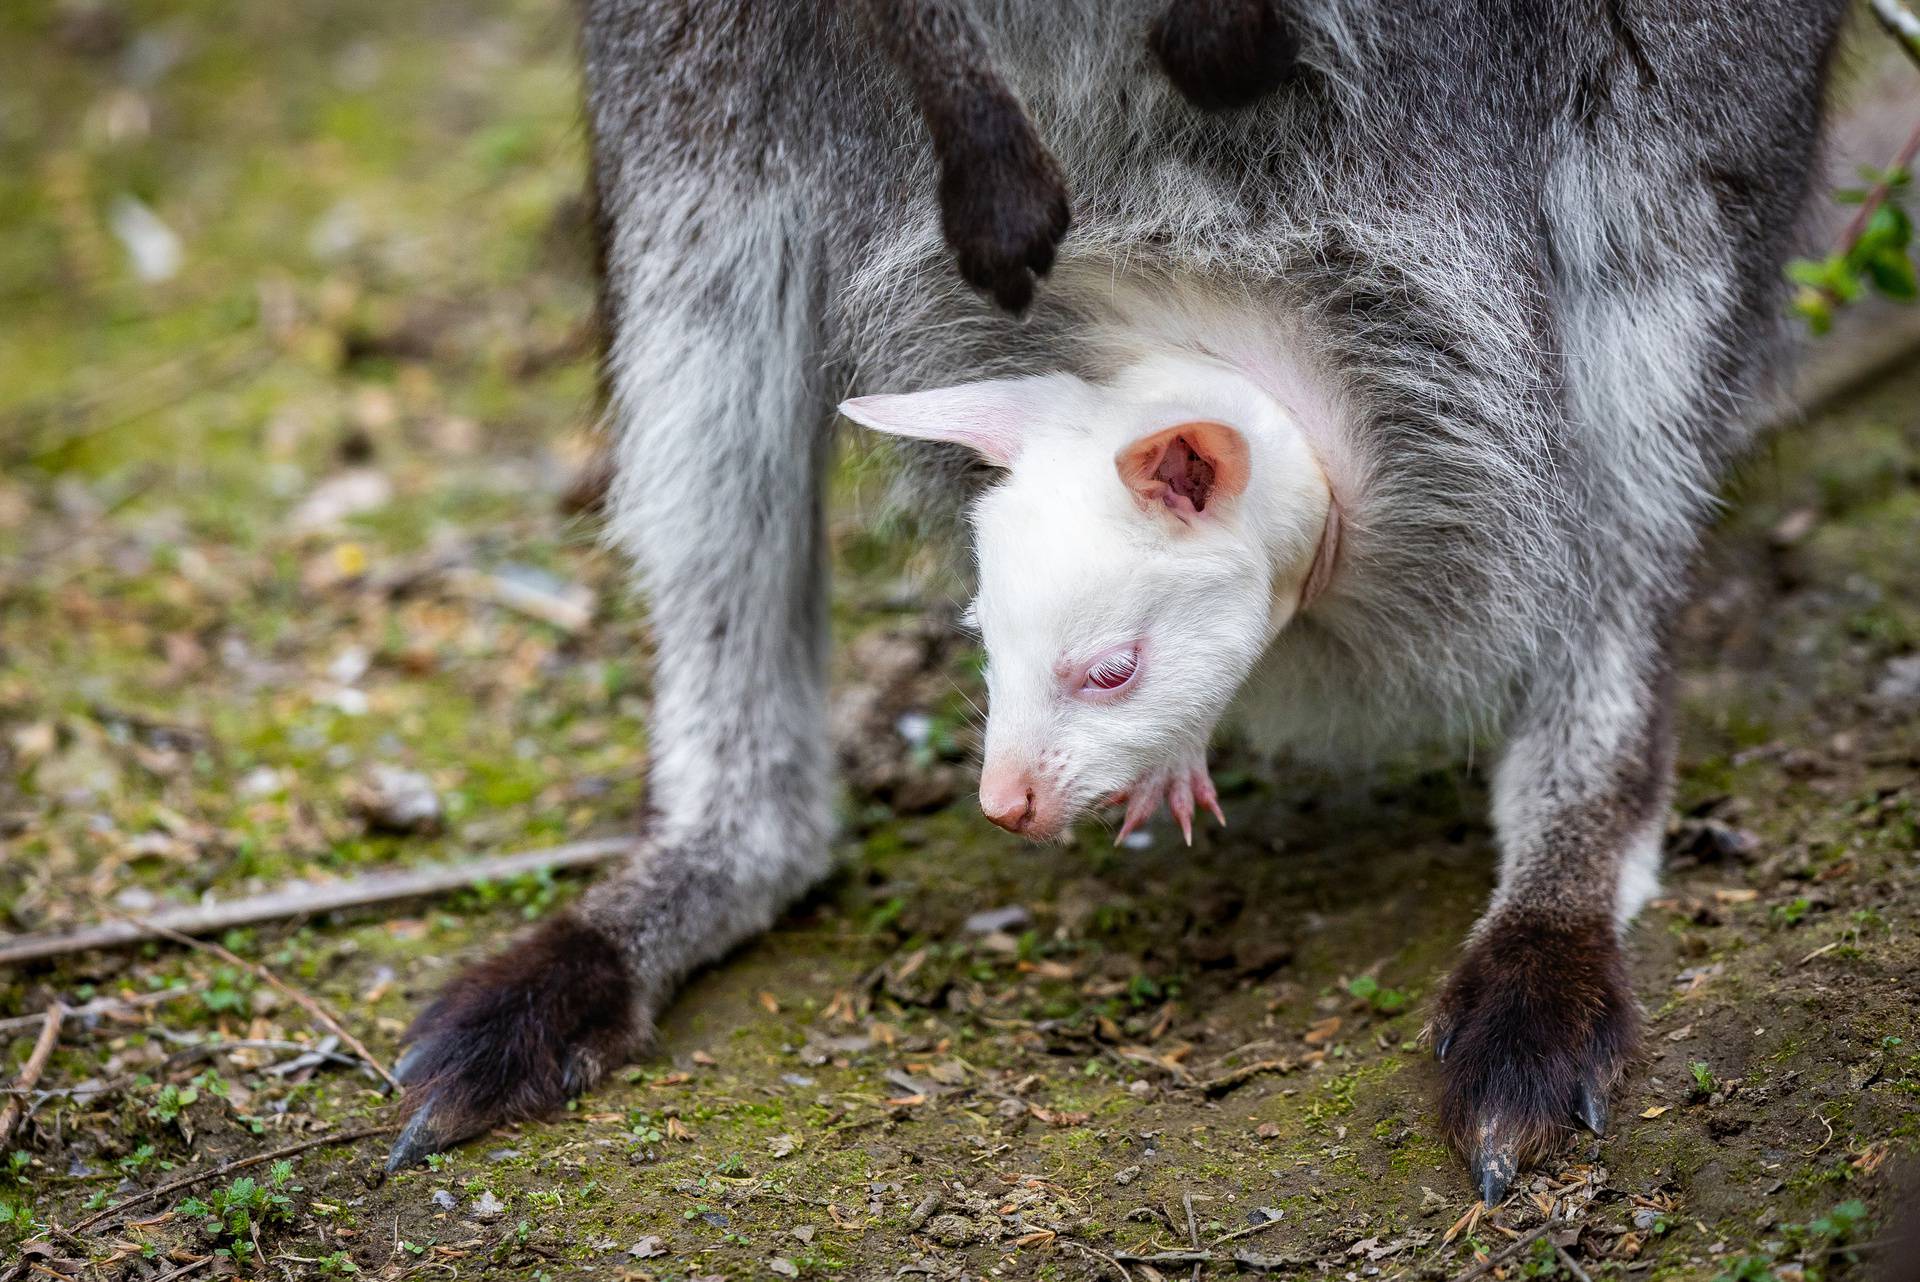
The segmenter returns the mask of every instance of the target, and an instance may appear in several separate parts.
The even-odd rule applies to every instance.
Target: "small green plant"
[[[1348,982],[1347,991],[1354,997],[1366,1003],[1377,1013],[1392,1015],[1404,1009],[1408,1001],[1407,995],[1399,990],[1383,987],[1371,976],[1361,975]]]
[[[1822,259],[1795,259],[1787,267],[1788,276],[1798,287],[1792,304],[1815,335],[1829,332],[1837,309],[1871,291],[1898,301],[1911,302],[1920,292],[1910,251],[1913,235],[1912,221],[1901,202],[1912,176],[1905,168],[1863,172],[1869,186],[1836,192],[1836,200],[1862,207],[1864,218],[1857,218],[1837,250]]]
[[[1866,1228],[1867,1208],[1862,1201],[1851,1199],[1838,1204],[1826,1214],[1806,1224],[1783,1223],[1779,1227],[1781,1241],[1767,1244],[1762,1252],[1750,1252],[1731,1260],[1713,1282],[1777,1282],[1788,1277],[1818,1282],[1827,1276],[1826,1265],[1837,1257],[1853,1263],[1858,1257],[1847,1245],[1860,1237]],[[1784,1254],[1796,1256],[1798,1266],[1782,1272],[1779,1266]]]
[[[1799,897],[1785,904],[1774,905],[1770,911],[1770,917],[1774,924],[1789,927],[1797,925],[1812,908],[1811,901],[1805,897]]]
[[[29,1234],[36,1231],[38,1227],[30,1205],[24,1201],[16,1202],[8,1199],[0,1198],[0,1229],[12,1230],[21,1234]]]
[[[220,1244],[217,1250],[235,1258],[252,1252],[251,1240],[257,1226],[286,1223],[293,1219],[293,1203],[289,1193],[299,1191],[299,1186],[291,1184],[292,1164],[284,1160],[273,1163],[264,1182],[246,1176],[238,1177],[226,1187],[212,1190],[205,1199],[191,1197],[180,1204],[179,1211],[184,1217],[200,1219],[203,1232]]]
[[[251,974],[230,966],[224,966],[215,971],[209,986],[201,995],[201,1001],[206,1010],[214,1014],[244,1012],[248,1007],[251,993],[255,982]]]
[[[345,1251],[337,1251],[327,1256],[318,1258],[312,1261],[320,1273],[326,1276],[346,1276],[359,1273],[359,1269]]]
[[[1688,1066],[1694,1083],[1693,1094],[1695,1098],[1707,1098],[1714,1094],[1719,1087],[1708,1061],[1693,1061]]]
[[[199,1091],[192,1085],[183,1087],[170,1083],[160,1086],[146,1110],[148,1117],[163,1124],[173,1124],[199,1097]]]

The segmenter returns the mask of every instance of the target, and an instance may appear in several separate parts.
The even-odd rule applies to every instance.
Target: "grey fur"
[[[1335,589],[1285,632],[1253,684],[1272,721],[1305,748],[1401,742],[1409,732],[1505,739],[1494,792],[1503,850],[1502,884],[1479,938],[1526,917],[1626,920],[1649,890],[1669,770],[1663,720],[1664,638],[1722,470],[1748,440],[1748,409],[1774,362],[1779,270],[1804,204],[1840,0],[1495,0],[1299,0],[1283,7],[1300,40],[1299,72],[1258,107],[1216,117],[1197,112],[1156,74],[1144,48],[1154,0],[973,0],[971,30],[1032,118],[1074,193],[1074,227],[1029,316],[1011,321],[952,278],[913,95],[867,25],[876,6],[586,0],[585,51],[598,188],[608,232],[609,373],[624,437],[612,529],[638,561],[659,639],[650,852],[591,891],[581,911],[624,943],[647,1024],[684,974],[757,931],[827,867],[828,757],[824,727],[821,496],[836,399],[1056,368],[1095,375],[1184,306],[1286,322],[1338,387],[1368,479]],[[958,450],[913,453],[909,493],[934,510],[955,511],[979,478]],[[1481,1171],[1510,1171],[1494,1125]]]

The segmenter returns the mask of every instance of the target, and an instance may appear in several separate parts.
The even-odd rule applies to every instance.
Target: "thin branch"
[[[1836,242],[1835,255],[1843,256],[1851,250],[1861,237],[1873,215],[1886,200],[1892,189],[1889,177],[1902,172],[1909,172],[1920,150],[1920,125],[1917,125],[1894,158],[1885,168],[1880,179],[1869,188],[1854,215],[1849,221]]]
[[[1564,1220],[1549,1220],[1524,1234],[1499,1251],[1467,1268],[1454,1278],[1452,1282],[1472,1282],[1497,1266],[1511,1259],[1548,1233],[1568,1226],[1569,1222]]]
[[[88,1018],[96,1015],[129,1013],[172,1000],[195,996],[190,989],[165,989],[119,997],[104,997],[65,1008],[65,1016],[70,1019]],[[35,1027],[43,1022],[43,1015],[25,1015],[0,1019],[0,1036],[6,1036]]]
[[[165,935],[166,930],[186,935],[211,934],[235,927],[428,896],[537,871],[593,865],[632,853],[637,845],[628,838],[586,840],[541,850],[412,868],[393,869],[316,885],[299,885],[241,899],[159,911],[137,919],[117,920],[63,932],[0,937],[0,967],[93,949],[123,946]]]
[[[81,1220],[65,1232],[76,1235],[114,1218],[133,1208],[188,1188],[223,1177],[233,1172],[295,1155],[313,1149],[393,1133],[398,1127],[388,1124],[323,1135],[262,1153],[221,1163],[217,1167],[165,1183],[143,1193],[134,1195]]]
[[[1902,0],[1870,0],[1871,10],[1883,29],[1899,44],[1910,59],[1920,68],[1920,15],[1916,15]]]
[[[60,1029],[66,1013],[65,1007],[56,1000],[46,1011],[40,1033],[14,1085],[14,1093],[0,1112],[0,1146],[4,1146],[11,1138],[15,1128],[28,1110],[27,1094],[37,1084],[57,1042]]]
[[[1216,1097],[1229,1092],[1258,1076],[1268,1073],[1287,1074],[1297,1067],[1294,1061],[1284,1058],[1257,1061],[1234,1069],[1198,1084],[1198,1088],[1208,1097]]]
[[[380,1060],[317,999],[285,982],[262,964],[244,959],[219,944],[194,938],[166,927],[156,926],[150,921],[145,924],[162,937],[191,948],[209,953],[234,966],[246,970],[299,1005],[343,1042],[397,1092],[401,1086]]]
[[[1592,1278],[1570,1254],[1565,1247],[1559,1246],[1556,1242],[1555,1247],[1556,1254],[1560,1262],[1569,1272],[1577,1282],[1592,1282]]]

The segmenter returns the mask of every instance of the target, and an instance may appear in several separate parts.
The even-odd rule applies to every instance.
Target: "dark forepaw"
[[[1605,1128],[1608,1098],[1635,1050],[1639,1021],[1612,922],[1548,922],[1518,916],[1485,922],[1443,991],[1434,1023],[1434,1045],[1441,1062],[1440,1120],[1451,1143],[1469,1164],[1477,1190],[1490,1206],[1503,1198],[1516,1173],[1558,1149],[1576,1125],[1597,1134]]]
[[[400,1169],[499,1124],[546,1114],[586,1088],[629,1053],[636,1038],[632,983],[616,946],[603,932],[568,915],[551,919],[503,951],[465,970],[417,1017],[404,1038],[410,1045],[397,1066],[407,1123],[390,1152],[388,1170]]]
[[[1301,51],[1297,35],[1277,10],[1276,0],[1172,0],[1149,32],[1148,45],[1168,77],[1188,100],[1202,109],[1216,111],[1248,106],[1276,89],[1293,74]]]
[[[1071,224],[1070,196],[1056,161],[1038,137],[1017,100],[990,93],[971,107],[942,141],[940,195],[944,233],[961,275],[969,284],[990,294],[999,306],[1018,315],[1031,303],[1036,281],[1052,268],[1057,247]]]

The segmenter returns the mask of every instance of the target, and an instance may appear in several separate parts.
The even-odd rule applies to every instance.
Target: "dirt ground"
[[[757,943],[690,986],[647,1057],[549,1122],[506,1129],[388,1180],[376,1135],[121,1204],[234,1159],[390,1121],[381,1081],[298,1003],[242,965],[166,943],[0,970],[10,1081],[53,1001],[107,1008],[67,1018],[23,1125],[0,1149],[0,1276],[79,1277],[1108,1277],[1455,1278],[1485,1257],[1501,1279],[1864,1279],[1890,1260],[1899,1171],[1920,1137],[1920,367],[1910,367],[1781,432],[1738,480],[1685,623],[1681,772],[1666,891],[1635,927],[1631,956],[1650,1036],[1605,1140],[1577,1142],[1499,1208],[1481,1208],[1435,1134],[1422,1013],[1493,880],[1483,779],[1470,765],[1409,761],[1341,778],[1253,762],[1228,744],[1216,764],[1231,826],[1184,848],[1164,824],[1122,849],[1096,825],[1063,850],[1033,851],[985,825],[968,799],[978,658],[941,628],[953,598],[934,557],[880,512],[883,460],[848,457],[836,506],[841,731],[849,780],[840,873]],[[632,830],[642,803],[648,630],[617,563],[559,500],[593,440],[592,296],[568,13],[545,0],[339,0],[324,6],[84,1],[0,9],[0,48],[31,51],[0,82],[0,927],[16,935],[288,884]],[[577,891],[578,877],[527,876],[433,900],[229,932],[224,946],[327,1006],[385,1064],[410,1013],[460,964]]]

